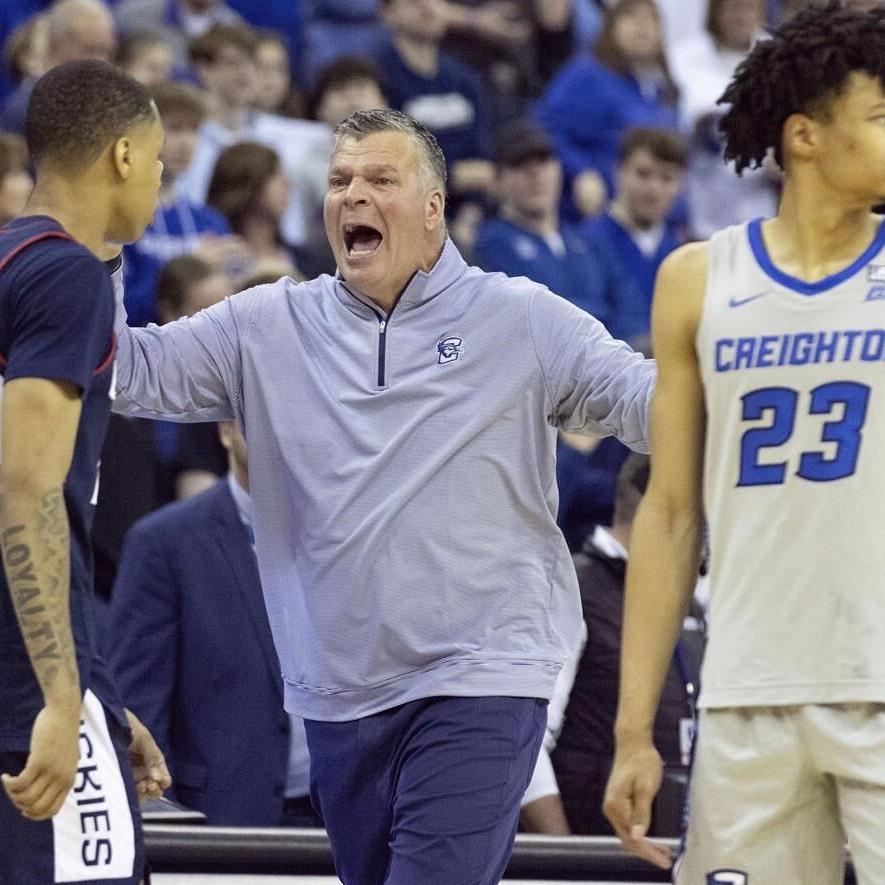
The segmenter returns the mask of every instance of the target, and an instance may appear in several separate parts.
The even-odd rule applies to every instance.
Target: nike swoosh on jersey
[[[756,300],[767,294],[765,291],[757,294],[742,298],[731,297],[729,300],[729,307],[733,308],[742,306],[743,305]]]

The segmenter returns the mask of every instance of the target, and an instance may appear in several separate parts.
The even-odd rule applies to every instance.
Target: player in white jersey
[[[684,851],[676,865],[677,883],[829,885],[842,882],[846,839],[862,885],[885,882],[885,468],[885,224],[870,209],[885,199],[885,9],[853,11],[832,3],[797,14],[770,40],[760,42],[739,69],[722,100],[731,106],[723,121],[728,156],[740,170],[773,154],[786,175],[777,217],[733,228],[673,253],[659,272],[652,329],[660,374],[653,406],[651,482],[633,528],[628,574],[616,759],[604,802],[606,813],[627,848],[663,868],[672,864],[667,849],[647,839],[651,802],[661,783],[661,763],[651,739],[656,704],[695,580],[705,515],[709,525],[711,552],[710,628]]]

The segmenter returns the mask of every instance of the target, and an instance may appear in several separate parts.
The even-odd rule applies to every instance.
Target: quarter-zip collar
[[[395,305],[396,314],[400,314],[408,310],[426,303],[447,289],[463,275],[467,267],[466,263],[452,240],[447,237],[439,258],[429,271],[417,270],[409,281]],[[360,316],[371,318],[385,317],[385,313],[374,301],[350,284],[336,271],[334,289],[336,296],[347,308]]]

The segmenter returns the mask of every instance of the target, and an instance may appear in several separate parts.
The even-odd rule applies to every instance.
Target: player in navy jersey
[[[111,405],[115,350],[113,333],[114,301],[108,270],[98,257],[107,242],[134,241],[152,217],[160,182],[163,129],[148,93],[128,75],[98,61],[79,61],[53,68],[35,87],[27,115],[26,136],[37,173],[36,187],[24,215],[0,229],[0,373],[3,377],[0,452],[0,540],[4,568],[0,580],[0,816],[0,882],[33,885],[54,882],[139,883],[145,866],[136,795],[157,795],[170,783],[164,762],[148,731],[122,706],[100,656],[92,608],[92,563],[88,536],[98,479],[98,463]]]
[[[885,223],[871,209],[885,200],[885,9],[852,10],[847,4],[831,3],[796,14],[768,40],[758,42],[723,95],[726,154],[740,170],[773,156],[785,171],[783,194],[776,218],[735,226],[672,254],[658,274],[652,333],[659,377],[653,404],[651,482],[633,528],[627,586],[616,760],[607,790],[605,811],[627,848],[663,867],[671,865],[667,850],[647,839],[651,801],[661,783],[661,762],[650,737],[655,708],[694,583],[705,518],[709,524],[711,562],[709,624],[684,852],[676,863],[676,882],[693,884],[843,883],[846,840],[860,885],[881,883],[885,867],[885,471]]]

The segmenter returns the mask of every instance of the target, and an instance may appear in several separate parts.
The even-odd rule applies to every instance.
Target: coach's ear
[[[112,147],[111,156],[115,171],[120,178],[124,180],[128,180],[132,174],[133,168],[133,147],[131,138],[127,136],[123,136],[116,141]]]

